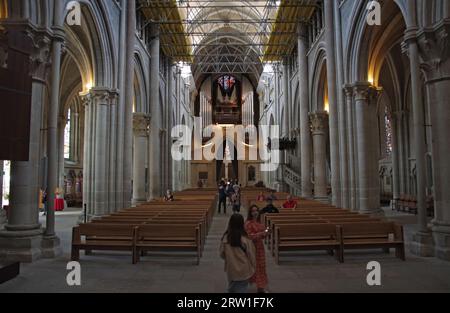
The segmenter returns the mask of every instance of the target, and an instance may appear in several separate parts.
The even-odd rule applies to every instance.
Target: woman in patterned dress
[[[265,227],[260,221],[259,207],[255,206],[249,208],[247,221],[245,225],[245,229],[250,239],[252,239],[255,245],[256,251],[256,271],[255,275],[251,278],[250,282],[255,283],[258,289],[258,293],[265,293],[268,284],[268,280],[266,270],[265,248],[263,241],[268,234]]]

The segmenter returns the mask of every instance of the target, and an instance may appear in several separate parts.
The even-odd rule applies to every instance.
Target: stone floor
[[[222,260],[218,257],[218,247],[220,239],[227,225],[228,216],[215,216],[207,242],[204,255],[199,266],[194,266],[195,258],[190,256],[159,255],[145,258],[137,265],[132,265],[130,256],[126,254],[109,254],[98,253],[87,257],[82,254],[81,264],[82,268],[82,287],[69,287],[66,283],[66,266],[70,258],[71,227],[75,225],[81,212],[71,211],[57,215],[57,231],[63,245],[64,255],[56,260],[42,260],[32,264],[23,264],[21,275],[14,280],[0,286],[0,292],[102,292],[171,293],[223,293],[227,286]],[[269,291],[273,293],[327,292],[450,292],[450,263],[433,258],[420,258],[407,254],[407,261],[403,262],[395,258],[393,252],[389,255],[377,251],[359,252],[346,255],[346,263],[338,264],[333,258],[321,253],[305,253],[300,255],[284,256],[280,266],[275,265],[271,256],[267,256],[268,270],[270,285]],[[366,266],[369,261],[380,261],[382,274],[382,287],[369,287],[366,282],[367,271]],[[386,209],[387,216],[405,225],[406,236],[409,241],[415,229],[416,216],[393,213]]]

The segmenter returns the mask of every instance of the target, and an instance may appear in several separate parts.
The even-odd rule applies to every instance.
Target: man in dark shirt
[[[273,205],[273,201],[270,199],[268,199],[267,202],[267,206],[260,211],[260,213],[261,215],[266,214],[278,214],[279,212],[279,210]]]
[[[226,202],[227,196],[225,182],[223,181],[221,181],[218,190],[219,197],[218,202],[218,209],[219,215],[221,212],[221,206],[223,206],[224,212],[225,215],[226,213]]]

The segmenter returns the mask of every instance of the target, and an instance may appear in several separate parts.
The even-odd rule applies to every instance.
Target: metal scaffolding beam
[[[196,79],[201,75],[211,73],[246,73],[254,76],[257,80],[263,71],[263,63],[279,62],[282,58],[291,55],[296,43],[298,23],[308,23],[318,4],[319,0],[254,0],[250,1],[210,0],[139,0],[139,9],[144,13],[146,20],[144,28],[151,23],[160,25],[161,46],[165,54],[172,58],[174,62],[182,61],[192,64],[192,70]]]

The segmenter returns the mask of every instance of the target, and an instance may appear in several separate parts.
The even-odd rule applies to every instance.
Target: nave
[[[215,212],[199,266],[195,265],[195,258],[190,254],[158,254],[143,258],[134,266],[130,261],[130,252],[95,252],[88,257],[81,253],[82,283],[81,287],[69,287],[66,282],[68,272],[66,268],[70,255],[72,228],[76,225],[81,212],[76,211],[57,214],[57,230],[61,237],[63,252],[62,256],[53,260],[44,260],[31,264],[23,264],[21,277],[0,286],[0,292],[98,292],[102,293],[117,292],[152,293],[220,293],[226,292],[227,284],[223,263],[219,256],[219,245],[231,214],[229,207],[226,215]],[[407,252],[406,263],[396,258],[393,252],[389,255],[375,251],[358,251],[347,254],[345,263],[339,263],[324,252],[306,252],[291,254],[285,254],[280,265],[276,265],[275,261],[266,248],[267,269],[269,278],[269,293],[325,292],[447,292],[450,286],[450,269],[445,261],[415,257]],[[409,243],[416,228],[410,215],[393,212],[386,208],[385,212],[388,219],[405,226],[405,241]],[[373,260],[379,261],[382,269],[382,287],[369,287],[366,282],[366,264]],[[247,217],[247,210],[244,206],[241,214]],[[249,291],[256,292],[256,288],[252,287]]]

